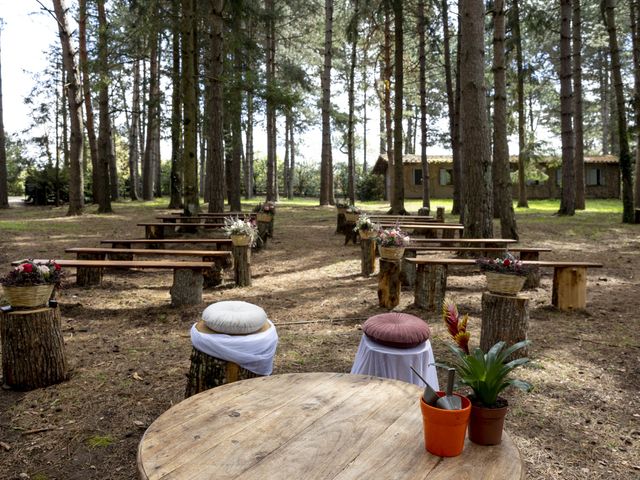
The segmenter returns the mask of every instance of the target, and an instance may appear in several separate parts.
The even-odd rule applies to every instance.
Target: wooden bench
[[[159,239],[148,239],[104,239],[99,242],[102,244],[111,244],[113,248],[130,248],[134,245],[147,245],[152,249],[167,245],[179,244],[188,245],[195,245],[208,244],[213,245],[218,249],[230,249],[232,242],[230,238],[181,238]]]
[[[462,233],[464,226],[460,224],[435,222],[413,223],[404,223],[382,222],[376,224],[384,228],[389,228],[398,227],[403,230],[413,229],[415,234],[420,234],[429,236],[429,232],[431,232],[431,237],[437,237],[437,232],[442,232],[441,236],[444,238],[454,238],[456,231]],[[345,240],[344,245],[348,244],[349,240],[352,240],[354,244],[357,243],[357,238],[358,234],[355,230],[355,223],[351,222],[345,221],[344,226]]]
[[[230,268],[233,264],[231,251],[226,251],[210,250],[144,249],[91,247],[72,247],[64,250],[68,253],[75,253],[78,260],[119,260],[130,261],[134,260],[134,256],[192,256],[201,257],[203,262],[213,262],[213,268],[203,271],[205,287],[213,287],[222,284],[222,274],[223,270]]]
[[[224,224],[224,217],[214,217],[194,216],[188,217],[184,216],[170,215],[159,215],[154,218],[160,220],[164,223],[170,223],[174,224],[179,223],[194,223],[198,224],[201,223]]]
[[[170,290],[172,306],[202,304],[203,272],[210,269],[214,266],[214,262],[162,261],[155,260],[141,261],[93,260],[69,260],[59,259],[53,260],[62,267],[68,267],[95,271],[99,273],[90,277],[92,284],[100,284],[102,279],[102,272],[104,268],[125,269],[168,269],[173,270],[173,284]],[[78,274],[76,283],[80,286],[86,286],[81,279]],[[50,260],[32,260],[36,263],[45,263]],[[11,264],[20,264],[20,260]]]
[[[216,223],[202,223],[176,222],[171,223],[157,222],[139,223],[136,225],[145,227],[145,237],[148,239],[161,239],[165,237],[165,229],[170,228],[175,229],[182,228],[186,231],[200,229],[208,229],[221,230],[224,224]]]
[[[518,241],[513,239],[491,238],[478,239],[476,238],[411,238],[409,246],[433,245],[448,246],[452,246],[456,245],[465,246],[501,247],[501,246],[514,244]]]
[[[552,292],[552,305],[561,310],[582,309],[586,308],[586,268],[601,268],[602,264],[587,262],[553,261],[523,261],[523,265],[554,268],[554,274]],[[444,258],[439,259],[433,258],[418,257],[406,259],[417,266],[415,286],[415,305],[430,310],[440,310],[446,292],[447,272],[449,266],[464,265],[476,265],[476,261],[472,259]]]

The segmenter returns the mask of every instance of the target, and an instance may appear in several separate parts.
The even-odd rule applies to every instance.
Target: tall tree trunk
[[[285,129],[284,134],[285,140],[284,145],[285,149],[284,158],[284,192],[288,197],[289,185],[290,163],[290,153],[289,132],[291,124],[291,113],[288,108],[285,112]]]
[[[493,54],[494,61],[493,68],[494,81],[493,152],[493,159],[492,170],[494,203],[493,207],[500,220],[501,228],[501,238],[519,239],[518,235],[512,200],[512,187],[510,175],[508,143],[507,136],[507,103],[506,80],[505,39],[505,5],[504,0],[495,0],[493,14],[494,25]]]
[[[573,77],[574,99],[574,121],[575,143],[575,156],[574,160],[575,168],[576,187],[575,196],[575,208],[579,210],[585,210],[585,184],[584,161],[584,148],[582,84],[582,58],[581,54],[582,46],[582,40],[581,27],[582,19],[580,0],[573,0],[572,28],[573,38]]]
[[[156,70],[155,74],[152,71],[151,75],[157,79],[155,83],[154,88],[150,93],[157,101],[156,120],[153,124],[153,134],[151,139],[152,143],[152,158],[154,181],[153,180],[154,197],[158,198],[162,196],[161,165],[161,152],[160,148],[161,126],[161,103],[160,80],[160,69],[162,49],[159,47],[157,53],[158,57],[154,66]],[[196,126],[197,124],[197,117],[198,111],[196,111]],[[196,98],[196,105],[198,105],[197,96]]]
[[[386,94],[386,88],[384,72],[384,67],[380,59],[381,54],[377,63],[379,70],[379,83],[382,87],[382,91],[379,89],[376,90],[379,102],[379,150],[380,154],[387,154],[386,142],[385,117],[385,111],[384,98]],[[385,199],[388,199],[387,187],[385,182]]]
[[[195,70],[195,58],[197,51],[195,36],[195,0],[182,0],[181,34],[182,62],[182,96],[184,104],[184,131],[183,190],[184,216],[195,216],[199,210],[199,203],[197,173],[197,112],[198,108],[196,96],[197,74]]]
[[[561,130],[562,156],[562,188],[559,215],[575,215],[575,185],[574,146],[575,138],[572,124],[573,112],[572,78],[571,57],[571,30],[572,0],[561,0],[561,21],[560,62]]]
[[[290,146],[290,163],[287,198],[291,200],[294,198],[294,190],[295,168],[295,152],[294,129],[295,123],[292,117],[289,134],[290,136],[289,144]]]
[[[357,59],[358,29],[359,15],[359,0],[353,0],[353,4],[354,10],[352,18],[353,25],[347,35],[351,42],[351,47],[348,82],[348,113],[347,136],[348,169],[347,182],[347,194],[351,204],[355,205],[356,162],[355,153],[355,74]]]
[[[254,180],[253,176],[254,162],[254,144],[253,140],[254,106],[253,93],[249,91],[246,98],[247,110],[246,143],[246,149],[244,166],[245,198],[250,200],[254,195]]]
[[[112,180],[110,178],[110,166],[112,162],[111,127],[111,119],[109,109],[109,67],[107,53],[107,34],[106,15],[104,5],[104,0],[97,0],[99,28],[98,37],[98,66],[100,78],[100,83],[98,96],[99,114],[98,153],[98,174],[101,178],[100,186],[98,194],[98,213],[112,213],[110,185]]]
[[[363,167],[362,171],[364,176],[366,176],[368,169],[367,147],[368,137],[367,133],[368,121],[368,74],[367,76],[368,69],[368,65],[365,64],[363,70],[363,103],[362,107],[363,111]],[[365,47],[365,59],[368,54]]]
[[[461,128],[460,119],[461,97],[461,80],[460,76],[461,42],[460,38],[461,26],[461,19],[458,14],[458,26],[457,43],[456,66],[454,102],[454,118],[452,138],[453,166],[453,190],[452,215],[460,215],[460,222],[464,222],[464,211],[462,207],[463,193],[465,184],[465,180],[463,172],[463,163],[461,147]]]
[[[392,67],[391,54],[391,1],[385,2],[384,25],[384,104],[385,122],[386,148],[388,163],[386,180],[387,194],[390,203],[393,203],[394,195],[394,180],[395,174],[394,163],[393,128],[392,122],[391,93]],[[399,161],[402,161],[400,157]]]
[[[277,135],[276,124],[276,109],[275,100],[271,94],[267,99],[266,112],[267,136],[267,178],[266,201],[277,201],[278,197],[277,178],[276,149],[276,139]],[[275,87],[275,73],[276,63],[275,56],[276,48],[275,25],[275,4],[274,0],[265,0],[266,20],[266,50],[267,54],[266,63],[266,85],[267,91]]]
[[[172,0],[172,7],[173,22],[172,27],[172,68],[171,72],[172,80],[172,99],[171,122],[171,160],[170,183],[170,199],[168,208],[179,209],[184,207],[182,200],[182,174],[184,170],[182,148],[182,93],[180,62],[181,49],[180,42],[180,5],[179,0]]]
[[[524,94],[524,76],[522,46],[522,40],[520,24],[520,15],[519,0],[513,0],[513,35],[516,52],[517,78],[517,101],[518,123],[518,199],[517,207],[521,208],[528,208],[528,204],[525,172],[528,158],[528,152],[525,127],[526,123],[525,115]]]
[[[484,18],[485,12],[483,0],[465,0],[461,6],[461,46],[460,69],[461,89],[460,108],[462,164],[466,174],[465,179],[466,185],[463,191],[464,236],[470,238],[489,238],[493,237],[492,220],[492,187],[489,136],[486,113],[486,89],[484,81]]]
[[[241,168],[242,146],[242,81],[243,71],[242,50],[239,42],[234,42],[233,53],[233,75],[235,75],[235,84],[232,88],[230,99],[232,106],[229,113],[230,117],[232,139],[231,152],[231,158],[229,200],[230,209],[233,211],[241,211]],[[234,8],[232,29],[237,32],[241,31],[240,12]]]
[[[422,174],[422,206],[430,210],[430,183],[429,166],[427,156],[427,113],[426,80],[426,50],[425,27],[424,0],[418,0],[418,17],[419,57],[419,84],[420,106],[420,128],[421,136],[420,147]],[[449,49],[448,26],[445,26],[445,69],[448,101],[452,99]],[[449,106],[450,126],[452,126],[452,109],[450,104]],[[443,13],[443,20],[448,22],[446,9]],[[446,0],[443,0],[443,8],[447,9]]]
[[[324,48],[324,64],[321,78],[322,98],[322,137],[321,160],[320,195],[320,205],[329,205],[334,203],[332,147],[331,142],[331,80],[333,25],[333,0],[325,0],[325,25]]]
[[[394,24],[395,33],[394,66],[394,77],[395,83],[394,96],[394,185],[391,206],[391,211],[397,214],[402,214],[406,213],[404,206],[404,186],[403,163],[402,159],[403,155],[403,134],[402,130],[403,122],[403,108],[404,70],[403,57],[404,53],[403,38],[403,23],[404,19],[403,10],[403,0],[393,0]]]
[[[4,209],[9,208],[8,193],[8,181],[7,164],[6,145],[6,141],[3,117],[3,96],[2,85],[1,62],[1,47],[0,49],[0,209]]]
[[[78,215],[82,214],[84,206],[83,156],[83,136],[82,99],[79,82],[79,71],[75,61],[75,48],[71,45],[70,30],[67,16],[68,10],[64,0],[53,0],[63,55],[63,62],[67,75],[67,93],[71,127],[69,157],[69,206],[67,215]]]
[[[633,49],[634,91],[633,104],[635,117],[636,143],[636,158],[635,181],[635,187],[634,202],[635,208],[640,208],[640,4],[639,0],[632,0],[630,11]]]
[[[147,115],[146,138],[143,160],[142,172],[143,178],[142,180],[143,200],[152,200],[154,196],[155,165],[154,150],[155,125],[159,118],[159,99],[155,94],[159,90],[158,86],[159,80],[155,74],[160,70],[157,68],[159,35],[156,29],[156,22],[152,20],[154,26],[149,34],[149,53],[150,59]],[[153,0],[152,15],[156,15],[157,11],[157,4]]]
[[[99,174],[97,137],[95,133],[93,105],[92,105],[88,55],[87,48],[86,22],[87,20],[87,9],[86,0],[79,0],[79,19],[78,23],[79,33],[79,63],[82,75],[82,81],[86,118],[86,122],[85,126],[87,133],[92,170],[92,196],[93,203],[98,203],[98,191],[101,189],[102,179]]]
[[[616,28],[615,10],[616,0],[605,0],[604,4],[605,8],[605,23],[608,32],[611,61],[613,84],[616,100],[618,136],[620,148],[619,161],[622,180],[622,194],[623,214],[622,219],[623,223],[634,223],[634,216],[633,191],[631,161],[631,155],[628,142],[626,117],[625,114],[625,103],[621,71],[620,54],[618,44]]]
[[[223,137],[223,98],[222,83],[223,61],[223,22],[222,18],[223,0],[209,0],[209,56],[207,82],[209,91],[208,112],[209,127],[208,138],[207,181],[209,188],[209,199],[208,212],[224,212],[224,193],[225,189],[224,166]]]
[[[135,59],[133,63],[133,75],[132,98],[131,121],[129,136],[129,161],[130,184],[130,198],[135,201],[139,200],[139,152],[138,143],[140,119],[140,59]]]
[[[608,54],[604,47],[600,52],[599,78],[600,82],[600,121],[602,128],[601,135],[602,155],[608,155],[610,151],[610,96],[609,73],[609,69]]]

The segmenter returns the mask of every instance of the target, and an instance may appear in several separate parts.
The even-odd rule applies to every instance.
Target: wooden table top
[[[419,387],[408,383],[376,377],[335,373],[304,373],[260,377],[224,385],[186,399],[162,414],[145,432],[138,449],[138,471],[141,479],[302,479],[306,480],[321,479],[423,479],[436,480],[459,479],[515,480],[523,478],[524,471],[518,450],[505,431],[501,445],[489,447],[474,445],[467,439],[463,453],[459,457],[443,458],[434,456],[425,451],[421,411],[418,402],[423,390]]]

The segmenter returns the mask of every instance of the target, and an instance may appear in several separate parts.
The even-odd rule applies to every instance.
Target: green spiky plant
[[[532,387],[528,382],[520,380],[509,378],[509,374],[517,367],[527,364],[530,360],[525,357],[506,362],[508,358],[516,351],[530,344],[528,340],[516,343],[505,349],[506,343],[501,341],[492,346],[486,354],[479,348],[469,351],[468,343],[470,334],[466,330],[468,316],[466,315],[461,319],[455,304],[446,300],[443,303],[443,318],[451,336],[456,343],[447,345],[455,355],[454,366],[462,384],[469,386],[473,392],[472,403],[490,408],[499,405],[498,397],[507,387],[512,386],[525,391],[530,391]]]

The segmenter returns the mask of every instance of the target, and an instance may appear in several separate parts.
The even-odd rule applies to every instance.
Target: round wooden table
[[[463,453],[459,457],[443,458],[434,456],[425,451],[421,413],[418,402],[423,389],[409,383],[375,377],[335,373],[306,373],[277,375],[240,381],[206,391],[182,401],[161,415],[145,432],[138,449],[138,470],[141,479],[251,479],[262,480],[285,479],[430,479],[460,479],[515,480],[523,478],[524,471],[518,450],[505,431],[501,445],[489,447],[478,446],[467,440]]]

